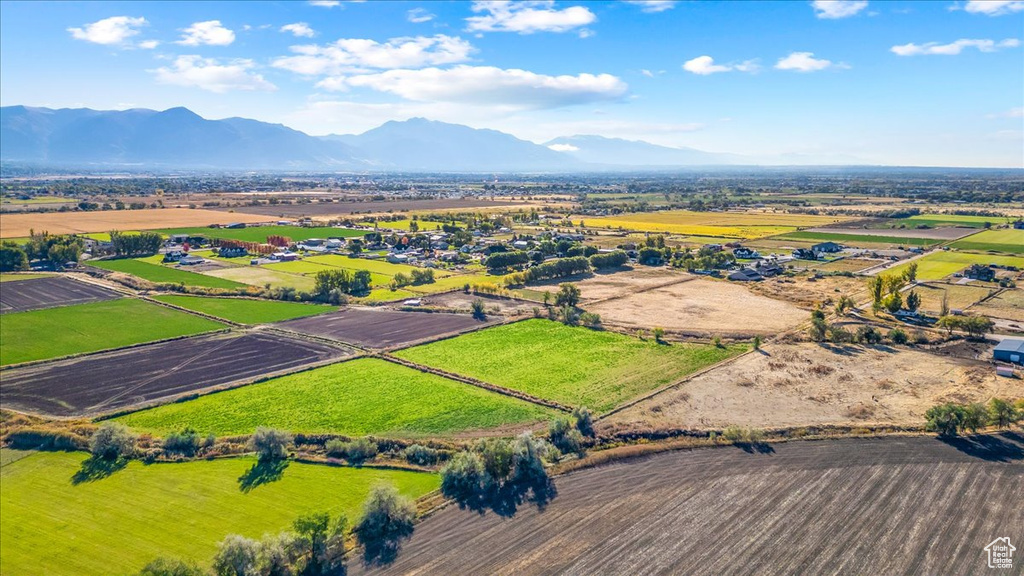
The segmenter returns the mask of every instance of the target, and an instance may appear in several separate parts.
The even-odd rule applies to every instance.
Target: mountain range
[[[389,122],[358,135],[311,136],[281,125],[240,118],[208,120],[181,106],[162,111],[143,109],[108,111],[10,106],[0,108],[0,160],[60,167],[116,169],[289,170],[443,172],[564,172],[655,169],[694,166],[758,164],[756,159],[591,135],[576,135],[538,144],[501,132],[417,118]]]

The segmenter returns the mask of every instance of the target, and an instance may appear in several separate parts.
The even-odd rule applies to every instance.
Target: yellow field
[[[105,232],[113,230],[143,230],[180,227],[204,226],[237,222],[251,223],[271,220],[269,216],[183,208],[107,211],[4,214],[0,218],[0,238],[19,238],[29,236],[30,231],[40,232],[44,231],[54,234]]]
[[[578,216],[570,217],[574,221],[583,220],[588,227],[618,228],[648,232],[664,232],[686,235],[752,239],[787,233],[802,228],[822,226],[849,219],[842,217],[764,212],[712,212],[665,211],[625,214],[607,217],[589,218]]]

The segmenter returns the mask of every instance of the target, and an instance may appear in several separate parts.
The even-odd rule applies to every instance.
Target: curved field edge
[[[743,345],[717,347],[697,344],[661,344],[616,333],[569,326],[544,319],[532,319],[498,326],[458,337],[395,352],[399,358],[466,376],[571,406],[584,405],[598,412],[606,411],[625,401],[674,382],[689,374],[743,352],[747,347]]]
[[[409,437],[455,434],[459,432],[531,423],[549,418],[554,414],[552,410],[466,384],[378,359],[361,358],[230,390],[215,393],[184,402],[170,404],[121,416],[117,420],[139,431],[162,435],[190,426],[204,434],[230,435],[249,434],[259,425],[306,433],[333,433],[351,436],[382,435]]]
[[[0,325],[0,364],[5,365],[100,351],[222,329],[225,325],[184,312],[136,299],[120,299],[69,306],[5,314]]]
[[[88,265],[107,270],[129,274],[156,283],[180,283],[191,286],[232,289],[245,288],[245,284],[194,272],[182,270],[139,260],[128,259],[89,261]]]
[[[146,465],[134,460],[108,477],[76,483],[72,480],[83,468],[85,453],[36,453],[4,466],[0,472],[0,504],[5,519],[0,526],[0,573],[83,576],[134,573],[157,556],[178,557],[209,565],[218,542],[228,534],[237,533],[254,538],[287,529],[297,516],[313,511],[343,513],[353,520],[373,484],[391,482],[404,494],[415,499],[438,488],[440,479],[436,474],[368,468],[337,467],[290,462],[278,478],[243,491],[244,479],[251,477],[255,459],[250,457]]]

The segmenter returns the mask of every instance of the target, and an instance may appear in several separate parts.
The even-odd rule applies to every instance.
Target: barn
[[[995,348],[993,352],[993,356],[995,360],[1017,364],[1024,365],[1024,339],[1008,338],[1001,341]]]

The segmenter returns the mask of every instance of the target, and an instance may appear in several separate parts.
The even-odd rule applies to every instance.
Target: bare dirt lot
[[[346,357],[351,354],[327,345],[270,334],[254,332],[243,334],[234,333],[184,339],[1,372],[0,397],[5,408],[57,416],[68,416],[107,412],[203,389],[292,371],[300,367],[329,359]]]
[[[169,208],[161,209],[47,213],[3,214],[0,237],[7,238],[29,237],[31,229],[38,233],[44,231],[54,234],[105,232],[113,230],[143,230],[165,228],[202,226],[240,222],[248,223],[268,221],[267,216],[258,214],[232,213],[203,209]]]
[[[988,364],[902,348],[871,348],[851,345],[840,347],[803,343],[799,344],[772,344],[698,376],[683,384],[602,420],[601,427],[610,430],[628,427],[663,429],[694,428],[722,428],[732,425],[768,428],[825,424],[863,424],[867,423],[922,425],[926,409],[942,402],[984,402],[994,396],[1016,398],[1024,396],[1024,385],[1020,380],[997,377]]]
[[[532,314],[534,307],[539,307],[538,303],[512,298],[506,298],[480,294],[467,294],[460,291],[422,297],[422,303],[426,306],[437,307],[470,314],[473,300],[483,300],[487,313],[496,313],[511,316],[525,314]]]
[[[988,570],[985,546],[998,537],[1008,537],[1015,543],[1024,540],[1024,508],[1012,494],[1024,494],[1024,436],[1017,432],[968,441],[945,443],[929,437],[839,440],[777,444],[766,453],[748,453],[734,447],[665,453],[574,472],[556,479],[558,495],[542,512],[527,504],[511,519],[450,507],[423,521],[392,565],[373,574],[710,574],[983,574]],[[351,574],[367,574],[365,567],[352,565]]]
[[[842,276],[827,276],[811,281],[809,276],[797,276],[795,277],[777,277],[758,282],[751,282],[746,285],[751,291],[773,299],[780,300],[808,309],[812,309],[819,304],[829,305],[835,302],[841,294],[847,295],[859,302],[867,297],[867,280],[863,278]]]
[[[477,329],[496,323],[496,319],[478,320],[467,314],[412,312],[353,307],[337,312],[278,323],[277,327],[291,331],[325,337],[367,348],[384,349],[403,347],[449,335]]]
[[[733,335],[738,337],[756,334],[774,334],[790,329],[807,320],[807,312],[788,303],[754,294],[741,285],[720,281],[696,279],[600,302],[587,307],[588,311],[600,314],[604,323],[630,328],[649,329],[656,326],[668,331],[692,335],[709,334]]]
[[[285,204],[223,208],[214,210],[238,210],[250,214],[278,217],[323,217],[335,215],[347,215],[361,213],[377,213],[460,209],[484,210],[498,208],[507,208],[515,206],[528,206],[526,202],[499,201],[471,198],[459,198],[457,199],[435,199],[349,202],[321,202],[309,204]]]
[[[572,281],[580,288],[583,304],[592,304],[598,301],[626,296],[636,292],[695,279],[693,275],[672,268],[662,267],[638,266],[634,268],[627,267],[614,271],[597,273],[587,278]],[[530,288],[540,291],[549,290],[554,294],[558,288],[558,284],[566,280],[559,279],[555,281],[540,283]]]
[[[961,238],[977,232],[976,228],[944,227],[925,229],[892,229],[888,228],[882,229],[854,228],[838,226],[834,227],[825,227],[811,228],[805,231],[812,232],[839,234],[850,234],[868,236],[879,236],[903,238],[921,238],[943,240],[951,240]]]
[[[89,283],[79,281],[66,277],[57,276],[0,283],[0,312],[18,312],[58,306],[86,303],[120,298],[122,295],[114,291]]]

